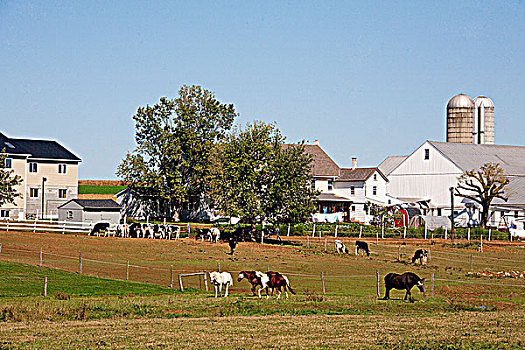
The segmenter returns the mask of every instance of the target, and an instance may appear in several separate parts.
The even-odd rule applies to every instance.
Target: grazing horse
[[[210,272],[209,274],[210,278],[210,282],[215,285],[215,298],[217,298],[218,294],[218,290],[220,293],[222,297],[222,286],[224,285],[226,289],[224,297],[228,297],[228,288],[229,286],[233,286],[233,279],[230,273],[226,272],[221,272],[223,273],[218,272],[214,271],[216,272]]]
[[[370,256],[370,253],[369,248],[367,242],[357,240],[356,243],[355,255],[358,255],[360,250],[366,252],[367,256]]]
[[[106,232],[106,234],[110,226],[110,224],[105,222],[100,222],[95,224],[91,232],[90,231],[90,235],[96,235],[94,234],[100,235],[101,232]]]
[[[334,241],[336,249],[338,254],[343,253],[350,254],[348,250],[344,244],[339,240],[336,240]]]
[[[428,257],[428,251],[424,249],[418,249],[414,254],[414,255],[412,258],[412,263],[414,263],[418,260],[421,265],[426,265]]]
[[[415,286],[417,286],[421,292],[424,292],[424,284],[425,279],[421,279],[415,274],[411,272],[406,272],[401,275],[394,273],[390,273],[385,276],[385,285],[386,291],[383,300],[387,300],[391,297],[389,297],[390,290],[394,288],[400,290],[406,289],[406,293],[404,299],[405,301],[411,294],[410,290]]]
[[[273,292],[276,288],[278,292],[277,301],[281,296],[281,289],[282,287],[288,300],[288,294],[287,289],[289,289],[291,293],[295,295],[295,291],[291,287],[289,281],[287,277],[277,272],[272,273],[268,272],[266,275],[268,279],[265,287],[264,283],[267,279],[261,279],[262,285],[263,283],[263,288],[266,287],[267,293],[267,300],[271,296],[273,296]],[[268,294],[268,288],[272,289],[270,296]]]
[[[214,227],[213,227],[209,229],[207,233],[208,237],[208,240],[213,243],[218,243],[218,241],[220,237],[220,231],[218,228]]]

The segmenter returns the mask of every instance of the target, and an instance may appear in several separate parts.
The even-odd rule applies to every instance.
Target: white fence
[[[90,233],[94,225],[93,223],[63,221],[39,220],[14,220],[9,219],[5,220],[0,220],[0,230],[11,231],[9,230],[24,231],[30,231],[35,232],[39,231],[69,233]]]

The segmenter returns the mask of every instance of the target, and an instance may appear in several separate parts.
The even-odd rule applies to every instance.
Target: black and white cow
[[[428,251],[424,249],[420,249],[416,250],[413,257],[412,258],[412,263],[414,263],[418,260],[421,265],[426,265],[428,257]]]
[[[356,242],[355,255],[359,255],[359,252],[360,250],[366,252],[367,256],[370,256],[370,253],[369,248],[367,242],[357,240]]]
[[[336,240],[334,241],[337,253],[339,254],[343,253],[350,254],[348,250],[344,244],[339,240]]]

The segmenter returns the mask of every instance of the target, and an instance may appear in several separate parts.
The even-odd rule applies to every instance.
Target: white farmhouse
[[[77,198],[78,190],[78,165],[81,159],[55,141],[11,138],[0,133],[0,150],[4,149],[7,156],[5,162],[6,168],[14,170],[14,174],[19,175],[22,179],[22,183],[16,189],[23,196],[17,198],[13,204],[4,204],[0,209],[0,218],[25,218],[31,216],[42,218],[57,217],[58,213],[57,207],[72,199]]]

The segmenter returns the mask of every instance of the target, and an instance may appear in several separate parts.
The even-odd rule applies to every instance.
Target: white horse
[[[213,227],[209,229],[208,234],[208,240],[213,243],[217,243],[220,238],[220,231],[218,228],[214,227]]]
[[[349,254],[349,252],[345,245],[339,240],[336,240],[334,241],[336,249],[338,254],[343,253]]]
[[[210,278],[210,282],[215,285],[215,298],[217,298],[218,290],[220,293],[222,297],[222,287],[224,284],[226,289],[224,297],[228,297],[228,290],[229,286],[233,286],[233,279],[230,273],[226,272],[222,272],[222,273],[214,271],[209,273]]]

